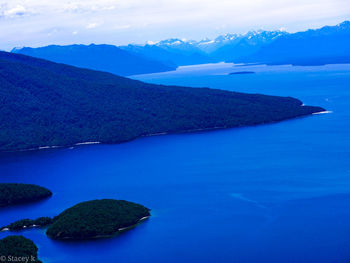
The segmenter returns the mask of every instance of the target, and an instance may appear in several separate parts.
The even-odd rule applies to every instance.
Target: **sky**
[[[14,47],[30,46],[35,47],[51,44],[71,44],[75,43],[88,44],[93,43],[98,44],[102,43],[120,45],[135,43],[155,42],[163,39],[174,38],[197,40],[208,38],[213,38],[219,35],[229,33],[244,33],[250,30],[276,30],[280,29],[292,32],[300,31],[310,28],[317,28],[326,25],[334,25],[346,20],[350,20],[350,0],[0,0],[0,30],[1,34],[0,49],[5,50],[10,50]]]

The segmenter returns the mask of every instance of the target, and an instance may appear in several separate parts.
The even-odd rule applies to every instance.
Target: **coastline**
[[[230,127],[226,126],[220,126],[205,128],[192,129],[175,131],[176,132],[161,132],[142,135],[126,140],[112,143],[95,141],[89,141],[66,145],[44,146],[26,149],[13,150],[1,151],[0,149],[0,153],[8,153],[25,152],[45,150],[63,148],[72,149],[76,146],[81,146],[101,144],[119,144],[128,142],[133,141],[140,138],[147,137],[159,136],[177,134],[183,134],[201,132],[209,131],[213,131],[227,129],[233,129],[247,127],[252,127],[261,125],[272,124],[280,122],[314,115],[318,115],[323,114],[332,113],[332,111],[322,110],[322,111],[300,115],[284,119],[248,125],[242,125]],[[305,106],[307,105],[302,104],[301,107]]]
[[[131,229],[135,227],[139,224],[148,219],[152,216],[150,215],[151,216],[146,216],[141,218],[134,224],[126,227],[120,228],[114,233],[109,235],[101,235],[89,238],[90,239],[95,239],[112,237],[118,234],[118,233],[126,231]],[[20,229],[16,230],[11,230],[7,227],[0,229],[0,233],[3,232],[16,232],[21,231],[26,229],[37,228],[42,228],[47,226],[44,226],[38,225],[32,224],[34,225],[24,226]],[[60,240],[62,240],[74,240],[74,238],[65,238],[63,239]],[[55,239],[56,240],[54,237],[53,239]]]
[[[328,110],[324,111],[312,113],[312,115],[328,114],[333,113],[333,111],[326,111]]]
[[[44,228],[48,225],[38,225],[34,224],[32,225],[24,226],[20,229],[16,230],[11,230],[7,227],[0,228],[0,232],[16,232],[21,231],[26,229],[39,228]]]
[[[96,142],[89,141],[85,142],[82,142],[64,146],[65,145],[58,146],[60,145],[50,146],[42,146],[33,148],[17,150],[3,151],[6,152],[22,152],[31,151],[46,150],[50,149],[65,148],[70,148],[76,146],[93,145],[97,144],[101,144],[101,142]]]
[[[131,229],[135,227],[140,223],[150,218],[150,216],[146,216],[138,220],[138,222],[136,224],[122,228],[118,229],[118,232],[116,233],[121,232]]]
[[[101,235],[94,236],[86,239],[77,239],[68,237],[62,238],[57,238],[49,236],[48,237],[54,240],[63,241],[75,241],[88,240],[92,240],[106,238],[110,238],[114,237],[119,234],[123,232],[131,229],[135,227],[139,224],[143,222],[151,217],[151,215],[149,216],[143,217],[138,220],[137,223],[134,224],[123,228],[120,228],[115,232],[111,234]]]

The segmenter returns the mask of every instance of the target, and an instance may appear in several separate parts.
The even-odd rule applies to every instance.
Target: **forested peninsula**
[[[304,106],[300,100],[293,98],[240,93],[206,88],[192,88],[149,84],[103,72],[89,70],[52,62],[23,55],[0,52],[0,151],[10,151],[36,149],[59,146],[70,146],[84,142],[118,143],[132,140],[139,137],[163,133],[175,133],[209,129],[229,128],[275,122],[323,111],[321,107]]]

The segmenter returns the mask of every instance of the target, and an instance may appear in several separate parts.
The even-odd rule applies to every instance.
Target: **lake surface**
[[[43,230],[38,229],[19,232],[38,244],[40,257],[45,263],[66,262],[116,262],[120,263],[147,262],[157,263],[232,262],[265,262],[326,263],[350,262],[350,65],[336,65],[315,67],[268,66],[246,66],[227,64],[184,67],[174,72],[138,76],[134,77],[149,82],[224,89],[252,93],[260,93],[298,97],[306,104],[321,106],[334,113],[317,115],[266,125],[201,133],[171,135],[145,138],[119,145],[95,145],[64,149],[0,155],[0,181],[32,183],[47,187],[55,193],[52,198],[35,204],[0,209],[0,226],[19,219],[54,215],[79,202],[99,198],[112,198],[129,200],[143,204],[152,209],[152,217],[134,229],[111,239],[83,242],[61,242],[48,239]],[[253,71],[257,73],[244,75],[226,75],[238,71]],[[10,234],[2,231],[0,238]]]

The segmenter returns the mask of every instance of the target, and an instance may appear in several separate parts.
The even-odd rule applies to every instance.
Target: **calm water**
[[[17,219],[56,215],[64,209],[81,201],[102,198],[124,199],[141,203],[153,209],[151,219],[132,230],[112,239],[84,242],[58,242],[47,239],[42,229],[20,232],[31,239],[39,246],[39,257],[46,262],[117,262],[121,263],[146,262],[158,263],[229,262],[295,262],[299,263],[308,262],[350,262],[350,65],[339,65],[320,67],[274,67],[254,66],[248,68],[258,73],[251,75],[224,75],[230,72],[248,69],[221,64],[190,68],[183,68],[176,72],[136,77],[150,82],[216,88],[254,93],[262,93],[299,97],[306,104],[323,106],[334,113],[306,117],[269,125],[192,134],[174,135],[145,138],[119,145],[99,145],[65,149],[3,155],[0,158],[0,182],[20,182],[40,184],[53,190],[54,195],[51,199],[32,205],[0,209],[0,225],[7,224]],[[9,234],[2,232],[0,238]]]

